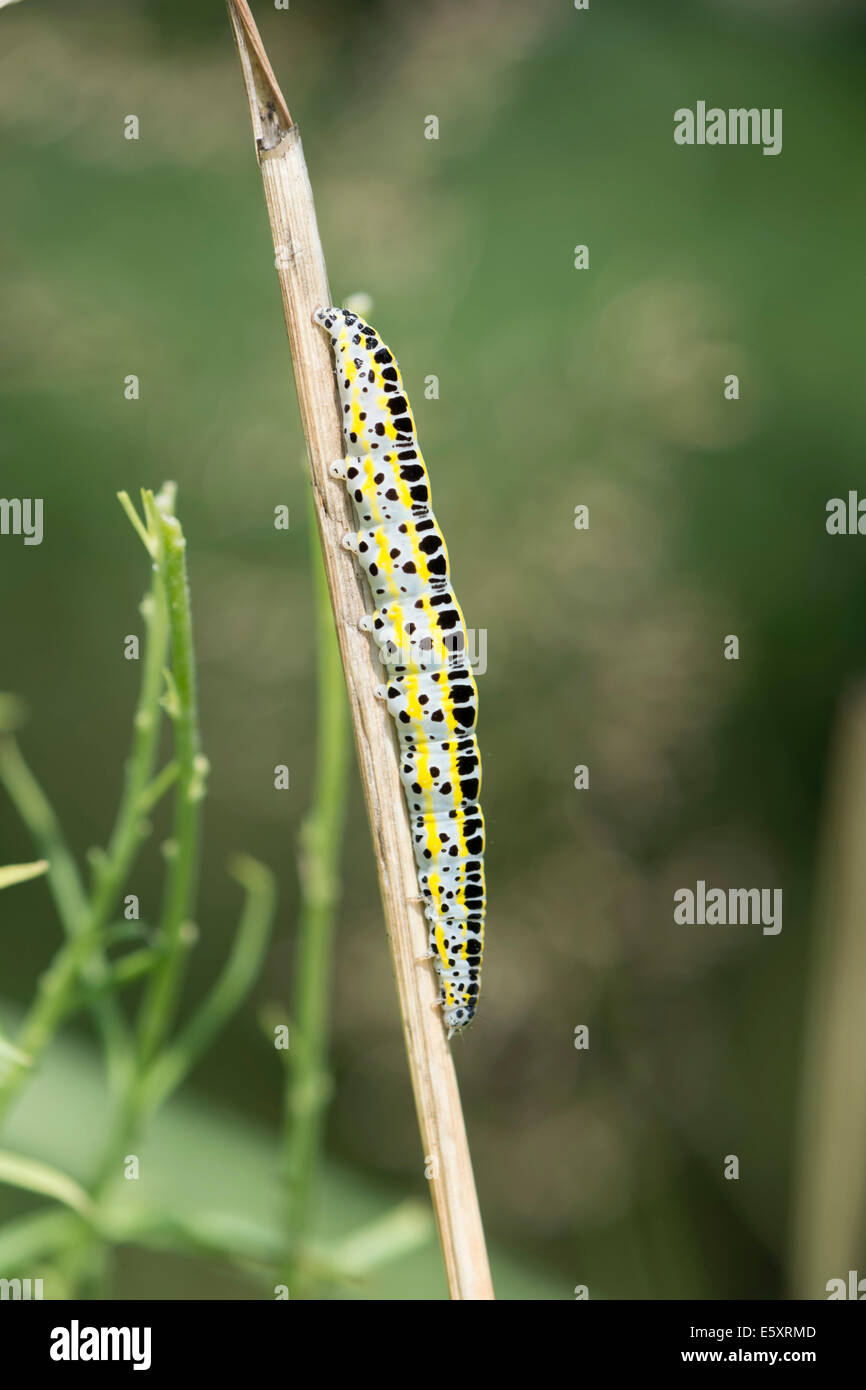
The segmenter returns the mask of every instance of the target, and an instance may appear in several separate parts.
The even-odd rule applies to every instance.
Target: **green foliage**
[[[346,1250],[316,1251],[305,1244],[320,1144],[321,1114],[329,1092],[324,1062],[330,949],[337,889],[348,745],[342,679],[323,576],[316,577],[320,651],[320,776],[303,838],[302,877],[305,907],[300,924],[300,961],[294,1011],[298,1022],[296,1047],[287,1055],[286,1138],[287,1219],[274,1228],[258,1226],[246,1216],[166,1207],[157,1199],[133,1208],[118,1194],[123,1178],[138,1177],[139,1149],[154,1118],[245,1000],[261,969],[275,912],[275,884],[269,869],[248,855],[236,855],[229,868],[246,896],[231,952],[215,983],[182,1027],[174,1023],[185,967],[198,935],[195,925],[200,823],[208,766],[200,746],[185,539],[175,512],[175,488],[166,484],[159,493],[142,492],[143,520],[124,492],[119,497],[152,562],[152,585],[141,606],[146,632],[132,749],[113,832],[105,849],[90,853],[91,878],[86,886],[50,804],[24,761],[7,718],[0,736],[0,778],[45,859],[0,870],[0,888],[47,874],[66,938],[39,982],[38,994],[10,1040],[0,1037],[0,1115],[34,1077],[60,1030],[78,1010],[90,1009],[99,1027],[112,1110],[86,1186],[35,1156],[0,1150],[0,1182],[68,1207],[75,1217],[63,1218],[40,1208],[0,1234],[0,1263],[10,1267],[25,1256],[51,1262],[55,1295],[110,1293],[108,1249],[130,1245],[208,1256],[255,1269],[267,1285],[286,1277],[293,1291],[356,1282],[376,1266],[427,1239],[430,1221],[413,1209],[395,1211],[351,1238]],[[173,836],[166,862],[162,917],[154,931],[112,922],[135,861],[151,831],[150,812],[168,794],[173,798]],[[172,728],[173,758],[157,772],[161,720],[166,717]],[[120,993],[133,983],[142,985],[132,1019],[120,1006]],[[55,1150],[60,1136],[52,1131],[47,1145]]]

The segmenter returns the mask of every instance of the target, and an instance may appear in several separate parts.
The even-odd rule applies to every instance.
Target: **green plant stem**
[[[150,1064],[166,1037],[173,1021],[193,926],[191,921],[197,882],[201,811],[207,765],[200,752],[191,617],[186,564],[186,545],[180,525],[172,511],[173,493],[165,489],[156,500],[150,499],[149,516],[151,532],[158,537],[158,562],[164,577],[172,655],[172,678],[165,702],[173,722],[177,774],[174,791],[174,821],[161,923],[165,957],[153,974],[142,1005],[138,1048],[142,1065]]]
[[[152,781],[159,750],[161,681],[168,643],[167,607],[162,576],[155,570],[151,590],[140,607],[147,632],[139,698],[135,713],[132,750],[126,766],[124,786],[115,823],[104,858],[96,876],[90,913],[90,923],[93,930],[101,932],[107,923],[141,845],[148,835],[146,816],[155,800]],[[125,1083],[131,1064],[131,1054],[126,1036],[120,1044],[115,1028],[115,1044],[109,1051],[109,1070],[113,1093],[118,1093]],[[109,993],[105,1000],[97,998],[95,1008],[104,1008],[106,1001],[112,1010],[117,1011],[116,999]],[[104,983],[108,970],[104,968],[96,986]]]
[[[258,975],[270,934],[275,909],[275,884],[272,874],[264,865],[247,856],[237,856],[232,866],[233,875],[246,888],[246,899],[230,955],[216,983],[204,1002],[174,1042],[163,1049],[144,1079],[141,1097],[141,1107],[146,1115],[155,1110],[180,1083],[236,1010],[249,991]]]
[[[201,811],[207,768],[199,747],[191,621],[183,534],[173,511],[174,487],[167,484],[157,497],[143,492],[145,526],[124,493],[120,499],[154,562],[153,586],[142,607],[148,631],[131,753],[126,766],[123,793],[107,849],[96,858],[89,899],[52,810],[11,738],[2,738],[0,774],[51,864],[53,890],[68,936],[40,982],[36,998],[25,1018],[15,1045],[5,1044],[3,1061],[7,1069],[0,1091],[0,1115],[48,1046],[64,1016],[84,1002],[120,1009],[115,995],[126,981],[150,975],[139,1017],[137,1050],[126,1049],[118,1102],[94,1182],[88,1192],[34,1161],[0,1153],[0,1178],[72,1205],[78,1216],[55,1223],[33,1225],[34,1241],[56,1230],[57,1278],[77,1296],[105,1297],[111,1242],[123,1237],[112,1226],[111,1190],[121,1171],[123,1157],[155,1109],[181,1081],[248,992],[260,969],[274,915],[275,881],[265,867],[246,856],[237,858],[232,870],[247,892],[230,957],[206,1000],[173,1043],[168,1044],[191,932],[196,891]],[[157,940],[109,965],[102,951],[112,939],[111,917],[140,844],[149,831],[145,816],[172,786],[175,794],[172,852],[168,858],[163,908]],[[154,777],[162,703],[174,723],[175,759]],[[34,874],[39,866],[13,866],[7,873],[10,883]],[[160,701],[163,672],[169,689]],[[170,646],[171,671],[164,670]]]
[[[0,736],[0,779],[15,808],[42,855],[50,864],[47,883],[65,931],[71,938],[85,929],[88,913],[88,899],[75,861],[63,835],[57,816],[36,778],[26,763],[15,738],[9,733]]]
[[[0,777],[12,801],[43,856],[49,863],[47,882],[66,935],[71,941],[85,935],[93,944],[89,954],[78,957],[83,978],[92,986],[104,979],[107,968],[98,940],[91,933],[91,907],[74,859],[63,834],[56,814],[12,736],[0,736]],[[116,1000],[104,995],[94,1000],[93,1010],[106,1051],[112,1084],[116,1084],[124,1050],[124,1033],[122,1017]],[[6,1109],[7,1097],[3,1086],[0,1090],[0,1110]],[[18,1088],[26,1073],[16,1072],[14,1076],[14,1090]],[[42,1041],[43,1050],[50,1039],[50,1035]]]
[[[33,1072],[36,1063],[41,1059],[76,995],[79,974],[100,943],[100,932],[88,931],[66,942],[57,953],[50,967],[41,977],[36,997],[26,1015],[16,1039],[16,1046],[28,1060],[27,1064],[12,1064],[0,1086],[0,1120],[4,1115],[21,1085]]]
[[[154,802],[152,783],[158,753],[160,724],[160,699],[168,639],[167,607],[162,577],[155,571],[151,590],[140,607],[147,631],[139,697],[134,718],[133,744],[126,766],[123,793],[107,848],[98,868],[90,910],[90,926],[100,928],[105,925],[120,894],[139,847],[146,838],[149,828],[144,818]]]
[[[155,612],[161,613],[164,624],[163,660],[171,647],[172,671],[153,665],[149,690],[158,710],[162,673],[168,688],[161,702],[172,720],[175,751],[173,762],[151,782],[152,766],[138,784],[141,804],[146,805],[171,785],[174,789],[173,837],[167,863],[165,892],[159,932],[159,950],[139,1009],[137,1051],[99,1161],[93,1186],[95,1200],[102,1200],[118,1174],[121,1158],[139,1134],[144,1118],[144,1080],[170,1029],[191,934],[189,920],[195,895],[200,813],[206,767],[199,750],[190,605],[185,558],[185,543],[179,521],[174,514],[175,488],[166,483],[157,496],[143,491],[144,525],[126,494],[118,496],[154,563]]]
[[[144,524],[124,493],[119,498],[154,562],[171,654],[171,670],[165,672],[167,690],[162,702],[172,721],[175,754],[172,765],[151,782],[146,779],[139,785],[142,802],[159,797],[171,784],[174,788],[173,834],[167,857],[166,882],[160,925],[158,952],[139,1011],[137,1054],[129,1080],[116,1112],[93,1183],[94,1200],[101,1203],[117,1177],[123,1155],[136,1140],[147,1117],[162,1095],[147,1087],[152,1067],[163,1061],[162,1048],[171,1029],[182,979],[183,967],[193,935],[192,914],[196,895],[201,809],[208,766],[200,751],[196,698],[191,613],[186,564],[186,542],[174,511],[175,487],[166,483],[157,496],[143,491]],[[163,1080],[177,1071],[177,1043],[162,1073]],[[159,675],[155,670],[153,690],[159,690]]]
[[[105,1043],[111,1089],[115,1094],[122,1089],[130,1063],[128,1036],[117,1000],[106,988],[108,969],[99,940],[139,849],[148,832],[144,818],[162,789],[168,770],[152,782],[159,741],[161,683],[168,642],[167,604],[162,576],[155,570],[151,591],[140,606],[147,630],[139,696],[134,719],[133,742],[116,819],[106,852],[100,856],[90,899],[86,896],[77,868],[63,836],[55,813],[11,737],[0,738],[0,774],[20,815],[51,865],[48,879],[59,914],[69,937],[85,936],[92,945],[90,953],[81,958],[81,972]],[[40,1053],[50,1043],[51,1031],[62,1021],[63,1013],[76,1002],[75,992],[64,987],[57,1010],[50,1010],[41,994],[21,1036],[35,1032]],[[65,966],[58,957],[57,974],[51,968],[48,978],[65,977]],[[15,1073],[15,1090],[27,1072]],[[0,1106],[6,1102],[5,1088],[0,1091]]]
[[[326,580],[313,525],[313,541],[317,663],[317,736],[315,781],[311,807],[302,827],[299,846],[301,904],[296,971],[292,995],[291,1030],[285,1101],[285,1172],[287,1207],[287,1241],[289,1253],[287,1279],[290,1289],[299,1272],[299,1252],[308,1227],[315,1169],[320,1148],[324,1111],[331,1091],[326,1052],[335,916],[339,892],[339,868],[347,793],[349,729],[343,676]]]
[[[232,865],[233,875],[246,889],[246,898],[230,955],[214,987],[175,1041],[164,1047],[149,1068],[140,1065],[116,1114],[93,1184],[94,1201],[102,1204],[120,1169],[123,1156],[135,1142],[144,1124],[185,1077],[247,995],[259,972],[273,922],[275,903],[275,884],[272,874],[265,866],[248,856],[237,856]]]

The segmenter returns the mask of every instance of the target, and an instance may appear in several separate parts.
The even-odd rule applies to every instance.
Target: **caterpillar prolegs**
[[[344,479],[357,513],[359,530],[346,536],[344,546],[355,552],[368,580],[376,611],[361,622],[379,647],[389,680],[377,690],[395,721],[399,745],[400,773],[408,808],[420,888],[429,925],[431,955],[440,980],[440,999],[449,1036],[472,1021],[479,996],[485,918],[484,822],[479,803],[481,764],[476,738],[477,690],[469,663],[467,635],[463,615],[451,589],[447,547],[430,506],[429,478],[417,441],[415,424],[395,357],[372,328],[348,310],[328,306],[313,316],[329,335],[335,361],[347,457],[331,465],[333,475]]]

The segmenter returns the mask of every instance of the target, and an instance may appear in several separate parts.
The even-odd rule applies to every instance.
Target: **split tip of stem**
[[[127,492],[124,490],[117,493],[117,497],[130,522],[153,560],[157,557],[157,543],[150,527],[145,525]],[[148,512],[146,495],[142,490],[142,498],[146,518]]]
[[[182,529],[175,513],[177,493],[177,484],[166,480],[156,494],[150,489],[141,489],[143,519],[125,490],[117,492],[117,497],[133,527],[153,560],[159,559],[166,541],[175,548],[182,548],[185,544]]]
[[[265,150],[275,148],[293,127],[293,120],[268,58],[258,30],[246,0],[227,0],[227,6],[238,49],[258,146]]]

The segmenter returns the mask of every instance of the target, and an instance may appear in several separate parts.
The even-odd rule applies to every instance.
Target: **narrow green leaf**
[[[0,1181],[8,1184],[52,1198],[67,1206],[90,1221],[95,1220],[96,1212],[86,1191],[74,1180],[58,1170],[37,1160],[5,1151],[0,1151]]]
[[[29,863],[0,867],[0,889],[44,875],[49,867],[48,860],[43,859]]]

